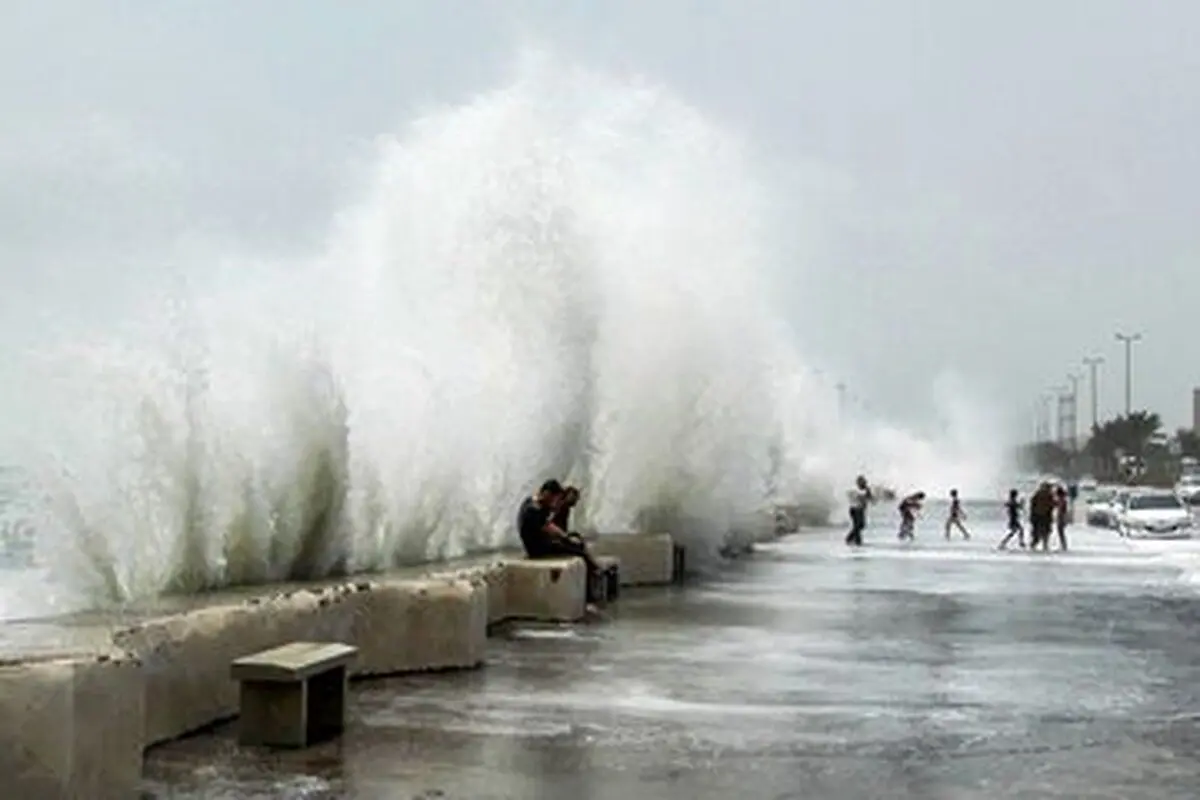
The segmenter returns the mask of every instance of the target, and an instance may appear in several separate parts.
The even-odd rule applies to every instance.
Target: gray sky
[[[1200,148],[1200,3],[1177,1],[1058,0],[1054,2],[718,0],[331,2],[9,0],[0,13],[0,310],[8,324],[35,336],[50,298],[82,314],[113,313],[151,273],[206,251],[299,253],[315,245],[370,137],[393,131],[420,110],[501,86],[521,44],[540,42],[596,68],[641,72],[752,142],[795,223],[787,246],[803,266],[781,270],[782,297],[805,349],[839,372],[870,407],[916,422],[929,416],[930,381],[943,371],[957,372],[976,393],[1024,420],[1037,394],[1058,383],[1090,352],[1105,355],[1101,409],[1115,411],[1121,403],[1121,360],[1114,330],[1139,330],[1135,402],[1161,411],[1172,426],[1189,422],[1200,285]]]

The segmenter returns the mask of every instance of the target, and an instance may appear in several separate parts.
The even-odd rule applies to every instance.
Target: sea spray
[[[554,475],[584,485],[579,525],[590,530],[668,529],[701,555],[720,549],[732,532],[761,526],[775,504],[802,504],[819,516],[841,504],[841,487],[862,464],[885,463],[890,477],[913,477],[903,466],[922,441],[874,430],[839,431],[833,392],[807,369],[779,319],[767,276],[775,264],[761,190],[740,143],[658,86],[614,80],[539,56],[525,60],[513,84],[463,105],[428,114],[380,145],[372,177],[332,223],[324,250],[307,260],[198,271],[126,328],[53,352],[26,384],[43,398],[25,462],[40,478],[33,493],[42,557],[88,602],[122,601],[158,594],[379,569],[513,544],[515,505],[544,477]]]

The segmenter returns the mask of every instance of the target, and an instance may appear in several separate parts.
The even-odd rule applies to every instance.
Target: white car
[[[1115,503],[1119,493],[1114,489],[1102,487],[1096,489],[1086,501],[1085,510],[1085,518],[1088,525],[1098,527],[1113,527],[1115,523]]]
[[[1200,476],[1189,475],[1184,477],[1175,485],[1175,492],[1185,504],[1200,505]]]
[[[1116,510],[1116,527],[1122,537],[1164,539],[1191,539],[1193,521],[1189,507],[1172,491],[1134,491],[1123,497]]]

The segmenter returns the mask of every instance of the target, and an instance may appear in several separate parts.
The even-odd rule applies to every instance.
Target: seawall
[[[587,574],[579,559],[529,561],[512,552],[378,575],[369,575],[302,585],[266,586],[164,601],[151,607],[0,624],[0,685],[0,792],[3,796],[100,800],[137,797],[144,750],[238,715],[238,687],[229,674],[233,659],[293,641],[338,641],[358,647],[352,676],[365,678],[423,671],[479,668],[486,663],[488,633],[507,621],[522,619],[570,623],[585,618]],[[666,534],[609,534],[597,539],[597,549],[617,559],[624,585],[660,585],[674,582],[680,560],[672,537]]]

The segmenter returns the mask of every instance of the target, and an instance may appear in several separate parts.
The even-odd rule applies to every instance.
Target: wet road
[[[147,764],[148,790],[160,797],[539,798],[574,800],[782,798],[945,798],[1194,798],[1200,790],[1200,610],[1200,543],[1126,543],[1105,532],[1076,531],[1070,554],[995,553],[999,523],[983,526],[972,542],[946,542],[932,530],[919,531],[915,546],[901,546],[884,529],[868,531],[868,548],[853,554],[840,545],[838,532],[807,533],[773,545],[714,580],[681,591],[628,593],[611,622],[563,629],[524,626],[492,644],[492,664],[482,672],[398,679],[356,685],[350,730],[341,742],[280,756],[237,751],[231,728],[155,750]]]

